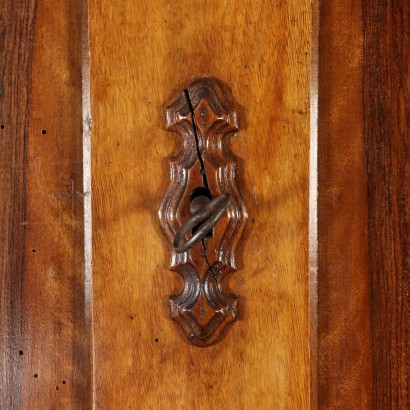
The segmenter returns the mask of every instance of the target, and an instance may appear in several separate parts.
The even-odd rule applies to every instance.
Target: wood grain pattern
[[[319,81],[319,149],[318,153],[319,169],[318,231],[319,235],[318,262],[319,316],[318,341],[319,360],[318,381],[319,409],[372,409],[372,368],[370,314],[369,300],[370,296],[367,218],[367,181],[363,124],[363,66],[362,4],[353,0],[344,3],[322,1],[320,13],[320,29],[319,46],[320,50]]]
[[[410,5],[408,1],[365,0],[363,4],[365,41],[364,46],[364,124],[366,148],[368,181],[368,224],[371,290],[373,379],[374,383],[373,409],[406,409],[410,407],[410,200],[410,64]]]
[[[409,329],[410,324],[409,271],[409,173],[408,166],[409,144],[409,75],[410,39],[408,29],[410,21],[410,7],[407,1],[366,1],[360,3],[322,1],[320,38],[319,177],[319,408],[330,409],[358,408],[363,409],[404,409],[409,407],[410,346]]]
[[[2,186],[0,192],[0,270],[0,293],[1,297],[0,326],[1,375],[0,380],[0,407],[7,409],[89,408],[91,404],[89,341],[84,311],[82,162],[81,109],[81,74],[80,1],[59,0],[54,2],[27,0],[7,0],[2,2],[1,13],[2,27],[0,53],[1,57],[0,96],[0,177]]]
[[[409,407],[410,343],[409,244],[409,35],[410,5],[403,0],[321,2],[319,117],[319,262],[318,368],[313,353],[309,364],[309,291],[307,247],[308,229],[309,70],[310,14],[308,2],[229,1],[225,3],[184,1],[177,8],[168,1],[114,2],[91,0],[91,15],[94,133],[95,288],[96,406],[100,408],[279,408],[309,409],[309,386],[317,369],[319,409],[404,409]],[[0,298],[0,404],[6,408],[91,408],[93,404],[90,315],[91,301],[85,293],[81,99],[81,21],[87,1],[4,0],[1,8],[0,63]],[[239,320],[222,341],[204,352],[182,341],[168,315],[167,295],[182,285],[167,269],[167,258],[156,219],[156,210],[168,179],[166,157],[179,149],[165,131],[164,105],[191,77],[216,76],[231,85],[239,103],[241,130],[231,150],[239,157],[238,175],[249,207],[250,221],[240,253],[240,272],[224,286],[242,296]],[[152,311],[151,300],[162,300],[162,305]],[[316,391],[311,391],[311,408],[315,408]]]
[[[184,0],[177,5],[167,1],[114,2],[91,0],[90,7],[92,109],[93,113],[94,317],[96,380],[96,407],[101,408],[142,408],[217,409],[304,409],[309,408],[309,315],[308,227],[310,6],[308,2],[257,1],[199,2]],[[156,213],[168,180],[167,157],[177,150],[173,138],[165,129],[164,106],[190,79],[205,76],[215,77],[230,85],[239,107],[240,129],[231,148],[239,159],[238,177],[250,215],[242,246],[239,269],[225,286],[242,297],[239,319],[221,342],[204,349],[192,346],[180,335],[168,312],[168,295],[181,289],[181,284],[174,273],[168,271],[168,253],[162,243]]]

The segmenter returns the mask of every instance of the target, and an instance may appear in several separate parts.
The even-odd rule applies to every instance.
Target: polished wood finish
[[[320,409],[372,409],[372,369],[370,311],[369,301],[370,295],[367,216],[367,177],[363,123],[363,95],[362,91],[363,67],[362,7],[360,2],[350,0],[343,3],[323,0],[320,11],[319,63],[319,142],[318,161],[319,181],[318,214],[318,289],[319,293],[318,316],[318,355],[319,359],[318,380],[318,400]]]
[[[183,329],[190,342],[199,347],[206,347],[215,342],[226,325],[238,317],[238,299],[236,295],[224,293],[222,283],[227,275],[236,270],[237,262],[236,249],[244,229],[247,216],[245,204],[238,187],[236,174],[237,160],[226,148],[228,143],[227,137],[239,130],[237,115],[227,86],[213,78],[200,78],[190,83],[176,100],[166,109],[167,129],[180,136],[182,150],[170,159],[170,182],[161,203],[159,214],[161,226],[171,252],[170,268],[179,273],[184,281],[184,287],[182,292],[170,298],[171,316]],[[174,239],[182,224],[191,216],[190,207],[193,196],[206,194],[215,199],[224,194],[228,195],[229,202],[227,210],[211,231],[211,237],[206,237],[184,252],[177,252],[173,247]]]
[[[196,2],[185,0],[176,4],[167,1],[114,2],[91,0],[90,7],[92,112],[93,116],[93,247],[96,408],[145,408],[214,409],[218,408],[309,409],[309,298],[308,243],[310,17],[310,3],[305,1],[264,1]],[[168,295],[181,290],[182,284],[178,276],[168,270],[169,252],[164,246],[157,217],[157,210],[169,181],[168,156],[181,150],[165,127],[164,107],[192,78],[215,77],[229,85],[237,103],[240,132],[232,139],[231,150],[238,158],[238,182],[248,208],[249,218],[238,253],[240,265],[224,286],[227,291],[240,295],[239,319],[216,344],[203,349],[191,345],[169,316]]]
[[[23,0],[4,0],[1,7],[0,90],[0,250],[0,408],[5,409],[70,409],[91,408],[91,375],[89,327],[85,321],[82,174],[81,77],[81,40],[79,28],[81,20],[81,2],[76,0],[59,0],[54,2]]]
[[[319,104],[319,306],[318,350],[319,354],[318,385],[319,409],[405,409],[409,407],[410,390],[407,381],[410,376],[409,354],[410,350],[409,245],[409,177],[408,172],[409,130],[409,72],[410,48],[409,37],[410,7],[407,1],[388,2],[383,0],[358,2],[352,1],[340,3],[326,0],[321,2]]]
[[[364,127],[368,180],[368,223],[371,296],[371,306],[373,377],[373,409],[410,409],[410,197],[410,5],[408,1],[365,0],[363,4],[364,30]]]
[[[1,355],[0,408],[54,408],[168,408],[315,408],[316,397],[320,409],[404,409],[409,407],[409,201],[408,194],[409,64],[409,4],[404,1],[371,0],[339,2],[321,0],[319,90],[312,81],[311,90],[319,93],[318,154],[318,321],[316,349],[315,249],[311,249],[309,289],[307,246],[308,229],[309,63],[315,69],[317,54],[313,43],[317,25],[313,24],[313,38],[309,32],[310,11],[307,2],[232,1],[225,5],[185,1],[177,10],[170,2],[124,2],[91,1],[92,92],[94,117],[94,220],[95,287],[92,295],[86,269],[84,230],[83,142],[81,136],[91,125],[86,100],[82,127],[81,80],[85,81],[84,97],[87,91],[87,42],[83,43],[83,78],[81,74],[81,17],[86,18],[86,1],[5,0],[2,4],[0,122],[0,247],[0,349]],[[167,268],[168,254],[162,243],[156,212],[168,179],[167,157],[180,149],[165,129],[164,106],[192,77],[215,76],[230,85],[237,101],[241,130],[231,148],[239,160],[238,179],[251,215],[239,253],[239,271],[223,286],[240,295],[239,321],[214,345],[201,350],[185,342],[168,316],[167,295],[183,286]],[[95,301],[94,325],[95,359],[92,365],[93,340],[90,325],[92,296]],[[314,215],[311,209],[310,242],[315,242]],[[310,41],[313,46],[312,60],[309,55]]]

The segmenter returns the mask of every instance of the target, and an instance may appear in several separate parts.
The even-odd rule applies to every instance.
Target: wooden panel
[[[410,7],[407,1],[369,1],[359,3],[352,1],[341,4],[322,0],[320,38],[319,145],[319,407],[329,409],[359,408],[364,409],[404,409],[410,406],[410,390],[407,381],[410,375],[409,351],[410,347],[409,248],[409,171],[408,166],[409,144],[409,68],[410,40],[408,31],[410,16]]]
[[[81,56],[81,43],[79,27],[81,2],[76,0],[41,1],[19,0],[5,0],[1,8],[3,26],[1,34],[0,149],[0,177],[2,184],[0,192],[1,293],[0,325],[1,355],[0,402],[8,409],[88,408],[91,404],[90,385],[89,339],[85,320],[84,277],[82,171]]]
[[[91,1],[90,5],[92,111],[93,117],[94,315],[96,379],[96,404],[98,408],[145,408],[214,409],[218,408],[309,409],[309,346],[308,219],[309,129],[310,2],[257,1],[199,2],[184,0],[176,5],[168,1]],[[157,211],[169,179],[167,159],[176,150],[174,137],[165,131],[164,108],[189,80],[201,76],[214,76],[230,86],[239,109],[240,132],[232,139],[231,148],[241,160],[238,170],[240,186],[248,207],[249,219],[241,251],[241,270],[231,277],[228,288],[240,295],[240,320],[233,324],[221,342],[204,349],[191,346],[170,318],[167,297],[182,287],[176,274],[168,270],[168,253],[161,240]]]
[[[322,1],[320,14],[319,117],[319,189],[318,212],[319,245],[318,262],[318,285],[319,293],[318,317],[319,364],[318,379],[319,409],[372,409],[372,376],[370,310],[369,301],[370,295],[367,218],[367,181],[363,124],[362,66],[363,62],[362,7],[360,2],[350,0],[345,2]]]
[[[374,409],[405,409],[410,407],[410,389],[408,381],[410,377],[410,198],[410,135],[410,66],[410,5],[408,1],[377,1],[363,1],[365,38],[364,51],[364,87],[365,109],[364,114],[368,177],[370,266],[373,350]]]

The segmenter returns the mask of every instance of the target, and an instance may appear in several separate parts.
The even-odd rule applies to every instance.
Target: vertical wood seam
[[[92,268],[92,205],[91,158],[91,135],[92,121],[90,97],[90,58],[89,35],[89,5],[88,0],[82,0],[81,26],[82,58],[82,104],[83,126],[83,180],[84,210],[84,278],[85,318],[86,332],[89,338],[89,349],[90,377],[90,385],[91,406],[94,410],[96,402],[94,384],[95,374],[94,351],[93,316],[93,291]]]
[[[318,88],[319,50],[319,0],[311,0],[311,38],[310,93],[310,147],[309,170],[309,322],[309,344],[310,386],[310,409],[314,410],[318,408],[318,339],[318,233],[318,208],[317,206],[318,196]]]

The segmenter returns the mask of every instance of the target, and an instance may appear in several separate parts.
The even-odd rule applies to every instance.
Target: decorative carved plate
[[[206,347],[216,341],[226,324],[235,320],[238,314],[237,296],[225,293],[222,287],[222,281],[226,275],[236,270],[236,249],[242,234],[247,216],[245,204],[236,182],[237,160],[224,149],[227,137],[238,131],[237,114],[233,107],[226,87],[219,80],[208,78],[201,78],[194,81],[185,88],[180,97],[166,109],[167,129],[178,135],[182,140],[182,150],[175,156],[169,159],[170,169],[170,182],[162,200],[159,211],[160,224],[171,253],[170,269],[180,274],[184,281],[184,288],[181,293],[170,297],[171,317],[180,324],[190,342],[197,346]],[[176,233],[186,219],[190,216],[189,206],[192,196],[199,190],[207,190],[212,198],[225,193],[229,193],[231,200],[227,211],[207,237],[187,251],[179,253],[172,249],[172,244]]]

